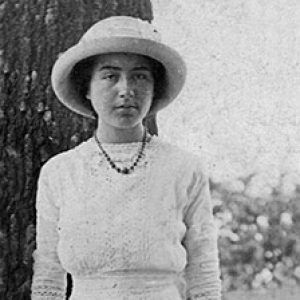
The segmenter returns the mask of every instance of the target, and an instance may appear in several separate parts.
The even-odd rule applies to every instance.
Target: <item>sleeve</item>
[[[184,220],[187,230],[183,242],[187,252],[188,261],[185,270],[186,286],[187,300],[221,300],[221,283],[220,276],[219,257],[217,241],[217,229],[214,220],[210,195],[208,178],[201,172],[195,171],[193,175],[193,179],[188,189],[188,204],[184,212]]]
[[[31,290],[31,300],[60,300],[65,299],[67,282],[67,273],[61,266],[57,253],[58,234],[57,229],[57,224],[59,217],[59,209],[55,202],[55,195],[53,192],[53,187],[49,183],[49,178],[45,168],[47,164],[42,169],[39,177],[36,202],[36,248],[33,253],[33,257],[34,261],[33,266],[33,274]]]

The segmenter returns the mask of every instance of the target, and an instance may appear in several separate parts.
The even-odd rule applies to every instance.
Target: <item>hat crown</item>
[[[93,25],[81,38],[80,43],[83,43],[107,37],[121,37],[145,39],[152,40],[157,42],[161,42],[161,36],[154,26],[148,22],[137,18],[125,16],[115,16],[100,21]]]

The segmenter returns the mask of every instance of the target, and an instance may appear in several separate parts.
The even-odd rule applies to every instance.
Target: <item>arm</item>
[[[65,294],[67,282],[66,277],[66,272],[61,265],[57,253],[58,233],[56,227],[59,215],[59,209],[54,202],[55,196],[51,189],[47,175],[47,169],[42,168],[39,178],[36,203],[37,216],[36,221],[36,243],[37,247],[33,254],[34,261],[33,270],[33,275],[31,291],[32,300],[60,300],[65,299]]]
[[[208,179],[199,172],[195,172],[193,176],[192,182],[188,189],[189,201],[185,211],[184,219],[187,229],[183,244],[186,248],[188,257],[188,262],[185,271],[187,286],[187,300],[221,300],[221,285],[219,263],[217,240],[217,231],[214,222],[211,203]]]

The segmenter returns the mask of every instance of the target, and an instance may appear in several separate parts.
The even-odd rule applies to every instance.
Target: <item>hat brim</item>
[[[88,42],[82,41],[76,45],[68,49],[67,51],[60,55],[53,67],[51,76],[52,86],[59,100],[67,107],[77,113],[90,118],[94,118],[93,112],[84,103],[84,101],[75,88],[73,83],[70,78],[73,67],[82,60],[95,55],[99,55],[109,53],[119,53],[123,52],[144,55],[156,60],[164,66],[166,71],[166,78],[165,87],[159,99],[155,99],[155,103],[151,108],[151,114],[155,113],[165,107],[177,97],[181,90],[184,84],[186,76],[186,65],[179,53],[165,44],[147,39],[124,37],[104,37],[106,38],[96,39]]]

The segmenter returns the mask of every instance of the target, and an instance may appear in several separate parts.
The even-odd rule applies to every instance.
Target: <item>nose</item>
[[[130,98],[134,97],[134,92],[132,88],[131,84],[128,79],[127,76],[121,76],[119,80],[118,87],[118,93],[120,98]]]

